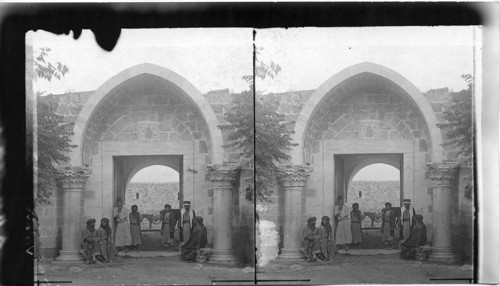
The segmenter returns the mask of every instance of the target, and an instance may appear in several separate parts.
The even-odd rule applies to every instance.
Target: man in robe
[[[184,245],[189,239],[193,226],[193,222],[196,216],[195,217],[195,212],[191,209],[191,205],[190,201],[184,201],[183,206],[181,210],[181,215],[178,227],[181,234],[181,241],[182,241],[181,245]]]
[[[105,263],[110,262],[114,262],[115,254],[116,256],[116,249],[113,243],[112,238],[112,232],[111,228],[109,224],[109,219],[105,218],[102,218],[100,228],[99,228],[97,233],[100,240],[100,253]]]
[[[128,248],[132,243],[130,231],[129,216],[130,212],[123,204],[122,199],[118,197],[116,205],[113,210],[113,216],[115,220],[116,224],[115,245],[119,251],[123,249],[128,253]]]
[[[98,254],[100,250],[99,246],[99,238],[97,234],[97,230],[95,228],[96,219],[89,219],[86,223],[86,228],[82,232],[82,244],[87,264],[92,264],[96,263],[95,255]]]
[[[321,236],[318,229],[315,225],[317,220],[316,217],[310,217],[307,221],[307,226],[304,227],[302,231],[303,245],[306,252],[308,262],[313,262],[320,258],[316,256],[321,253],[320,244]]]
[[[409,199],[404,199],[403,202],[404,206],[402,207],[401,208],[401,214],[399,219],[398,217],[399,235],[400,243],[403,243],[409,236],[414,223],[415,223],[415,217],[416,213],[414,208],[411,205],[411,200]]]
[[[385,207],[382,211],[382,222],[381,231],[383,234],[383,240],[384,242],[387,246],[387,250],[393,249],[392,248],[394,237],[394,231],[396,223],[395,213],[392,209],[392,204],[386,201],[385,206]]]
[[[193,220],[193,230],[188,240],[182,245],[181,250],[181,260],[191,262],[195,261],[197,256],[197,251],[201,248],[205,248],[207,244],[207,230],[203,223],[203,219],[200,215]]]
[[[362,246],[363,239],[361,222],[362,222],[364,218],[363,214],[359,209],[359,203],[355,203],[351,205],[353,209],[350,213],[351,223],[351,227],[352,241],[353,245],[357,247],[357,248],[361,248]]]
[[[337,205],[334,206],[334,215],[337,221],[337,225],[335,235],[335,244],[340,246],[344,245],[346,252],[349,248],[348,247],[352,242],[351,224],[350,213],[350,208],[346,205],[344,203],[343,197],[339,196],[337,201]]]
[[[426,227],[423,221],[423,216],[418,213],[415,217],[416,221],[407,239],[402,242],[401,246],[401,250],[400,257],[407,259],[415,259],[417,248],[425,245],[427,241],[427,236]]]
[[[330,224],[330,218],[327,216],[323,216],[321,222],[320,226],[318,228],[319,235],[321,236],[320,242],[320,246],[321,254],[319,255],[321,260],[330,260],[334,255],[334,251],[333,242],[331,239],[332,226]]]
[[[165,247],[168,253],[172,251],[172,246],[174,239],[174,231],[176,220],[173,212],[171,212],[171,205],[169,204],[165,204],[164,208],[160,213],[160,220],[162,224],[160,233],[162,236],[162,243]]]
[[[130,227],[131,239],[131,243],[132,247],[136,250],[139,250],[139,248],[141,244],[141,215],[138,211],[138,205],[134,205],[131,207],[132,211],[129,215]]]

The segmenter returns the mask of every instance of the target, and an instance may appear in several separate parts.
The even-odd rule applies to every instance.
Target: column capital
[[[233,183],[236,179],[236,174],[241,166],[234,164],[209,164],[211,165],[207,165],[208,172],[210,180],[214,183]]]
[[[84,167],[74,167],[69,166],[58,169],[58,181],[62,189],[82,189],[85,182],[88,177],[92,171],[90,168]]]
[[[312,171],[312,167],[305,165],[287,165],[285,166],[280,166],[278,173],[279,181],[285,186],[303,186],[305,183],[308,177]]]
[[[447,186],[451,185],[451,181],[454,179],[457,174],[457,169],[458,171],[459,164],[454,162],[427,162],[427,170],[426,174],[428,178],[432,180],[434,186]]]

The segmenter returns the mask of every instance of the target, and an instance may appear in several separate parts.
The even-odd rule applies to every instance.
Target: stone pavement
[[[317,284],[321,285],[336,284],[380,283],[387,284],[404,284],[413,283],[424,284],[433,283],[437,284],[450,283],[456,284],[468,282],[467,278],[472,278],[473,273],[471,265],[447,265],[428,262],[409,261],[400,259],[397,254],[377,255],[348,255],[338,254],[332,261],[308,263],[302,260],[286,260],[278,259],[261,268],[257,268],[257,274],[252,267],[240,267],[220,264],[208,263],[203,264],[182,262],[177,254],[168,256],[144,257],[134,257],[128,256],[118,257],[115,263],[90,265],[84,264],[60,266],[47,262],[41,262],[46,274],[36,277],[41,281],[72,281],[68,284],[49,282],[42,285],[110,285],[123,284],[127,285],[136,284],[169,285],[177,284],[204,285],[254,285],[254,276],[259,280],[258,284],[288,285],[293,284]]]

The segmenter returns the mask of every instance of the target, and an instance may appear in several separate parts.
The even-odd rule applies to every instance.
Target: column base
[[[456,256],[453,252],[451,248],[438,248],[433,247],[428,259],[429,261],[445,263],[450,263],[448,264],[454,263],[458,260]]]
[[[217,263],[231,264],[235,264],[236,262],[236,256],[235,258],[233,249],[229,249],[231,250],[213,250],[212,254],[209,259],[208,262]]]
[[[67,263],[83,262],[84,258],[83,257],[79,251],[65,251],[61,250],[60,253],[60,255],[55,258],[54,262]]]
[[[300,249],[287,249],[283,248],[281,249],[281,253],[278,257],[278,259],[304,259],[304,255]]]

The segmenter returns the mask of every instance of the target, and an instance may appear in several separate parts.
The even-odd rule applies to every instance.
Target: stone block
[[[319,146],[319,141],[313,141],[312,152],[316,154],[317,152],[318,154],[320,150],[318,149],[320,149]]]
[[[86,190],[88,191],[83,191],[83,198],[86,199],[91,199],[95,198],[95,191],[94,191]]]
[[[308,197],[315,197],[317,192],[316,189],[307,189],[305,195]]]
[[[432,205],[428,205],[428,213],[432,213],[433,211],[433,206]]]
[[[205,141],[199,141],[199,153],[208,153],[208,150],[207,145]]]
[[[434,188],[430,187],[428,188],[427,189],[427,194],[431,196],[433,195],[433,189]]]
[[[403,139],[403,137],[396,131],[390,131],[389,135],[389,139]]]
[[[169,141],[181,141],[183,140],[181,136],[175,132],[170,132],[169,139]]]
[[[208,207],[208,214],[211,215],[213,214],[213,207]]]
[[[419,139],[419,151],[424,152],[422,151],[427,151],[427,143],[425,139]]]

